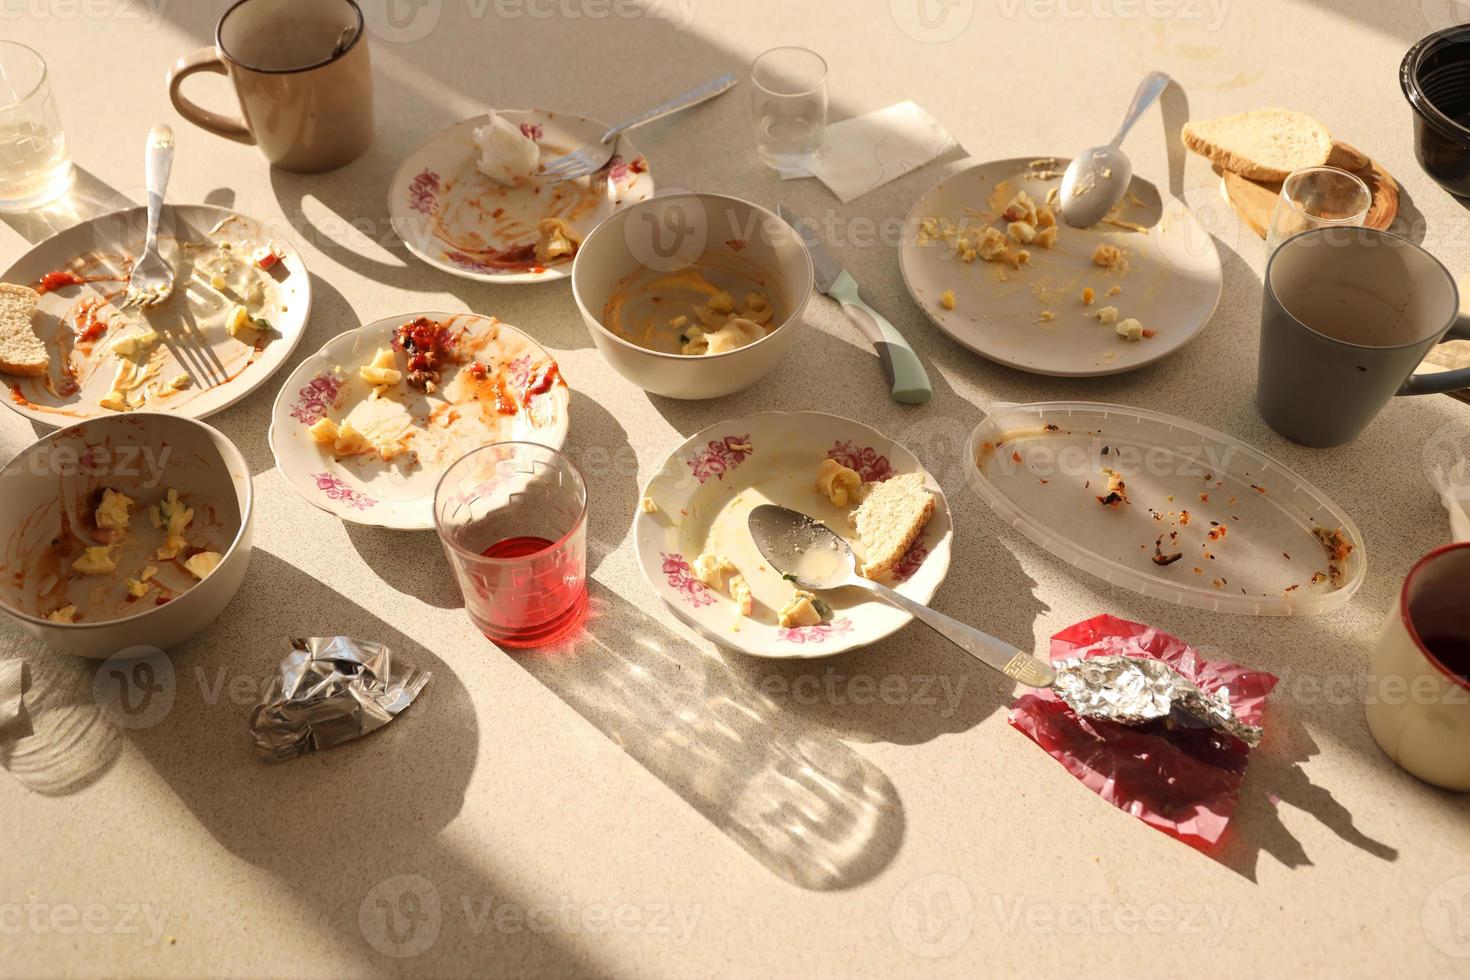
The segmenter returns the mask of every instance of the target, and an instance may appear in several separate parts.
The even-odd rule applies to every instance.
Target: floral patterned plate
[[[390,187],[389,206],[395,232],[412,252],[430,264],[464,278],[497,282],[539,282],[570,275],[571,255],[541,266],[525,252],[538,241],[538,221],[550,217],[561,217],[583,238],[619,207],[651,198],[655,187],[646,160],[624,135],[606,167],[584,179],[554,183],[534,180],[525,187],[509,188],[489,179],[477,170],[478,150],[470,134],[488,120],[483,114],[451,126],[416,149],[401,165]],[[600,139],[608,126],[596,120],[541,110],[501,112],[541,145],[544,161]]]
[[[926,472],[913,453],[864,424],[828,414],[768,412],[717,424],[693,436],[666,459],[643,493],[654,509],[640,508],[633,528],[640,564],[652,588],[681,619],[715,642],[757,657],[784,659],[823,657],[873,644],[905,626],[913,617],[856,589],[837,590],[822,596],[834,609],[830,620],[820,625],[787,629],[777,625],[777,610],[794,595],[794,587],[764,562],[746,528],[746,517],[753,507],[769,501],[807,513],[852,540],[854,536],[846,514],[815,489],[815,476],[822,459],[833,458],[858,471],[865,481],[881,481],[900,473]],[[908,597],[928,603],[944,579],[950,561],[952,522],[943,493],[931,476],[926,483],[936,499],[935,513],[899,568],[896,588]],[[704,552],[716,553],[735,564],[754,592],[755,609],[752,617],[742,617],[726,591],[709,589],[695,577],[691,565]]]
[[[349,522],[406,530],[433,529],[432,497],[441,473],[460,456],[478,446],[498,441],[526,440],[561,449],[569,427],[569,393],[553,357],[522,332],[489,316],[425,312],[385,318],[339,335],[299,365],[285,382],[273,408],[269,439],[277,464],[292,486],[311,503]],[[389,348],[399,326],[421,317],[437,321],[458,337],[458,347],[468,360],[444,369],[436,393],[425,394],[402,383],[391,387],[378,399],[359,373],[381,348]],[[360,429],[401,438],[408,451],[386,463],[377,453],[336,458],[330,447],[315,442],[308,429],[325,416],[339,423],[349,416]],[[395,353],[397,368],[405,368],[403,353]]]

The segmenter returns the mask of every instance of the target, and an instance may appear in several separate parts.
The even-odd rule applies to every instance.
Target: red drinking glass
[[[507,647],[538,647],[555,641],[581,624],[586,602],[586,485],[577,467],[556,450],[531,442],[504,442],[476,449],[449,466],[436,488],[434,506],[436,528],[460,588],[471,620],[490,640]]]

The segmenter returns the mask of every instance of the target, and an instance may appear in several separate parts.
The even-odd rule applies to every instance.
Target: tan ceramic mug
[[[239,0],[222,15],[216,30],[215,45],[184,56],[171,68],[168,77],[170,97],[178,112],[196,125],[230,139],[258,145],[272,163],[289,171],[312,173],[338,168],[360,156],[373,142],[373,116],[371,68],[362,12],[354,0]],[[181,95],[183,79],[201,70],[228,76],[235,90],[244,118],[233,118],[206,110]]]
[[[1424,781],[1452,790],[1470,791],[1470,541],[1440,548],[1421,559],[1407,576],[1370,659],[1370,679],[1366,700],[1367,719],[1372,736],[1395,762]]]

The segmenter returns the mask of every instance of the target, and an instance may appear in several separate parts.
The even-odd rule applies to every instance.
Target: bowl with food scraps
[[[774,213],[745,200],[716,194],[684,193],[652,198],[612,215],[585,239],[572,266],[573,295],[597,349],[621,375],[652,394],[690,400],[717,398],[749,387],[773,370],[793,344],[813,288],[813,268],[806,248],[794,230]]]
[[[907,625],[913,616],[852,585],[812,595],[767,562],[748,529],[750,512],[767,503],[792,509],[827,525],[852,547],[860,573],[926,605],[946,577],[951,554],[952,522],[942,490],[911,451],[863,423],[820,412],[768,412],[719,423],[691,437],[667,458],[645,488],[633,528],[640,563],[651,588],[679,618],[716,643],[755,656],[777,659],[820,658],[873,644]],[[803,555],[803,564],[837,560],[830,554]]]
[[[229,439],[206,424],[180,416],[141,412],[91,419],[51,433],[26,448],[0,470],[0,542],[3,546],[0,608],[54,650],[99,660],[136,647],[140,655],[178,645],[216,620],[238,590],[248,569],[252,541],[253,489],[247,462]]]

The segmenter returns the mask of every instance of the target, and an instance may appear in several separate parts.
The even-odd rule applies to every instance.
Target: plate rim
[[[267,430],[267,441],[275,466],[292,490],[309,504],[347,523],[393,530],[412,531],[435,530],[432,514],[427,523],[409,523],[369,518],[369,511],[339,510],[305,493],[298,487],[288,471],[277,443],[277,427],[280,422],[287,396],[292,393],[292,380],[316,360],[330,360],[326,353],[329,348],[350,335],[366,335],[372,329],[389,322],[400,323],[418,317],[444,318],[469,315],[484,320],[494,319],[504,328],[509,328],[520,334],[541,353],[561,366],[555,356],[525,330],[490,315],[468,310],[457,312],[439,311],[417,311],[381,317],[341,332],[326,340],[318,350],[301,359],[283,381],[271,408],[270,423]],[[570,431],[570,401],[557,445],[549,447],[559,452],[563,450]]]
[[[1116,586],[1147,599],[1203,611],[1260,617],[1316,616],[1334,611],[1349,603],[1365,582],[1368,564],[1367,543],[1352,516],[1318,486],[1276,458],[1238,438],[1192,420],[1144,408],[1113,403],[1077,401],[1049,401],[991,406],[966,438],[963,463],[967,483],[1001,521],[1056,558],[1106,584]],[[984,475],[976,462],[977,440],[999,411],[1034,411],[1039,415],[1047,411],[1080,411],[1125,414],[1178,428],[1181,421],[1191,431],[1263,460],[1325,503],[1353,539],[1359,556],[1356,571],[1346,583],[1306,609],[1305,597],[1249,597],[1266,608],[1254,611],[1243,609],[1239,598],[1205,590],[1203,586],[1172,586],[1180,595],[1175,600],[1157,596],[1134,586],[1133,581],[1157,581],[1093,550],[1077,546],[1073,556],[1055,550],[1055,537],[1042,532],[1040,523],[1022,511]],[[1116,571],[1116,577],[1101,574],[1090,566]]]
[[[300,265],[303,274],[305,306],[299,331],[284,347],[275,366],[250,385],[243,385],[220,405],[201,412],[173,411],[157,408],[149,410],[157,413],[199,420],[209,418],[237,405],[273,379],[287,364],[305,336],[309,326],[314,301],[310,270],[300,252],[289,239],[278,237],[271,240],[281,243]],[[99,222],[135,212],[146,212],[146,205],[135,205],[131,207],[115,209],[58,230],[27,249],[0,274],[0,282],[9,282],[12,270],[36,252],[62,236]],[[1,399],[8,408],[30,421],[55,429],[61,429],[90,419],[113,415],[132,414],[103,411],[58,423],[47,419],[49,413],[29,411],[9,397]],[[204,203],[180,204],[165,202],[164,209],[200,209],[247,220],[263,228],[266,223],[248,214],[218,205]]]
[[[1130,373],[1153,365],[1180,351],[1198,338],[1215,318],[1223,298],[1223,269],[1216,238],[1205,229],[1186,202],[1138,175],[1133,175],[1160,190],[1161,200],[1177,202],[1197,225],[1210,243],[1216,281],[1215,293],[1209,312],[1189,335],[1172,347],[1167,347],[1143,361],[1125,366],[1074,371],[1055,370],[1020,364],[1000,356],[964,339],[942,322],[919,297],[914,287],[909,270],[910,255],[913,250],[911,229],[916,229],[922,218],[920,208],[926,198],[944,184],[984,167],[1015,163],[1022,170],[1030,160],[1055,160],[1059,166],[1071,160],[1067,155],[1036,155],[978,161],[938,179],[917,197],[904,219],[898,258],[900,275],[909,296],[931,324],[947,337],[972,353],[996,364],[1037,376],[1073,379],[1108,377]]]
[[[390,223],[395,235],[410,253],[431,267],[468,280],[488,283],[521,284],[557,281],[571,277],[572,262],[548,268],[540,273],[522,271],[500,274],[477,272],[448,263],[427,254],[418,247],[406,228],[407,217],[398,213],[394,203],[402,196],[399,192],[411,184],[412,176],[408,174],[410,161],[432,144],[445,137],[454,130],[487,117],[487,113],[482,112],[452,123],[425,139],[404,155],[389,182],[386,196]],[[539,113],[573,119],[591,124],[594,128],[607,129],[609,124],[579,114],[541,108],[495,110],[507,113]],[[615,153],[622,147],[648,159],[624,132],[613,147]],[[650,200],[657,191],[651,162],[643,174],[650,180]]]
[[[933,492],[949,521],[949,529],[929,556],[942,552],[942,565],[932,589],[927,594],[914,597],[928,605],[946,581],[952,560],[955,535],[954,516],[942,487],[921,458],[904,444],[866,423],[833,413],[810,410],[763,410],[718,421],[697,431],[683,440],[661,459],[640,490],[640,499],[648,496],[652,483],[685,451],[716,430],[721,430],[751,420],[768,417],[816,416],[854,426],[874,433],[913,457],[926,477],[926,487]],[[904,616],[890,628],[870,638],[829,645],[806,644],[789,654],[760,652],[709,629],[663,595],[647,571],[649,564],[640,530],[655,517],[637,508],[632,526],[632,534],[639,572],[654,595],[684,624],[721,649],[764,660],[819,660],[866,648],[887,639],[912,624],[916,617],[897,609]]]

